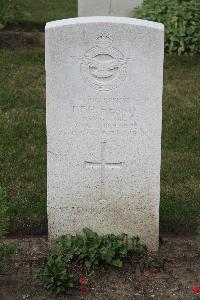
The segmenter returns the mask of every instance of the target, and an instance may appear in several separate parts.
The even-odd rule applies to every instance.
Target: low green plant
[[[123,234],[119,235],[110,234],[101,236],[86,227],[82,233],[67,238],[63,236],[57,239],[47,263],[40,271],[37,275],[42,279],[45,288],[57,294],[65,293],[67,290],[75,285],[76,274],[73,273],[72,270],[81,270],[87,274],[92,274],[94,271],[96,266],[103,263],[120,268],[123,266],[124,259],[131,253],[143,253],[145,248],[141,244],[138,238],[133,238],[131,243],[128,243],[127,235]]]
[[[153,258],[149,256],[144,256],[144,258],[142,260],[143,265],[145,269],[149,269],[153,267],[154,265],[154,258]]]
[[[131,249],[135,252],[144,252],[145,250],[144,246],[142,245],[139,238],[138,237],[136,238],[131,239],[131,244],[132,242]]]
[[[20,6],[16,4],[14,0],[0,0],[0,30],[1,30],[9,23],[15,23],[15,22],[17,19],[22,13],[21,8]]]
[[[104,262],[118,267],[122,267],[122,259],[127,256],[128,248],[126,240],[126,236],[124,234],[116,236],[112,234],[108,235],[100,236],[98,234],[87,228],[84,228],[82,234],[78,234],[67,239],[64,237],[59,238],[54,249],[52,253],[55,256],[62,256],[67,257],[68,261],[72,260],[75,256],[88,272],[89,272],[95,268],[95,266],[99,264],[99,262]]]
[[[200,54],[200,0],[144,0],[143,5],[135,10],[134,17],[162,23],[165,25],[165,51],[168,53],[175,53],[179,55],[188,53],[189,54]]]
[[[10,257],[15,251],[15,246],[13,245],[8,245],[3,243],[2,240],[7,229],[9,219],[8,216],[8,208],[6,195],[5,191],[1,188],[0,189],[0,271],[4,268],[7,262]]]
[[[65,292],[68,289],[74,287],[74,275],[70,272],[69,267],[68,261],[62,256],[50,256],[50,257],[47,263],[43,269],[38,273],[38,276],[42,279],[44,283],[44,287],[52,292],[57,294],[61,294]]]
[[[123,259],[127,257],[129,249],[128,247],[127,240],[127,235],[123,234],[116,236],[112,234],[108,235],[107,235],[100,237],[99,256],[100,261],[101,261],[119,268],[121,268],[123,264]]]

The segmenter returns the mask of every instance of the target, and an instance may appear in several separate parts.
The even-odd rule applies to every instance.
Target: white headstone
[[[47,89],[47,126],[48,148],[48,211],[49,233],[50,239],[65,234],[74,234],[81,231],[84,227],[88,227],[101,234],[114,233],[127,233],[130,237],[138,235],[151,251],[158,249],[161,145],[162,101],[163,71],[163,55],[164,33],[162,24],[142,20],[112,17],[90,17],[57,21],[48,23],[46,27],[46,67]]]
[[[78,0],[78,14],[80,17],[87,16],[120,16],[131,17],[133,14],[133,9],[139,6],[143,3],[143,0]]]

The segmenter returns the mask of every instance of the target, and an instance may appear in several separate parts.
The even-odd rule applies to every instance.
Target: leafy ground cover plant
[[[13,245],[7,245],[2,242],[2,239],[7,229],[8,221],[8,208],[7,203],[5,190],[4,192],[2,188],[0,188],[0,271],[5,267],[6,263],[10,257],[15,251],[15,246]]]
[[[78,278],[80,277],[81,288],[85,290],[85,285],[89,283],[87,277],[81,277],[83,273],[87,276],[91,276],[94,272],[97,265],[106,264],[119,268],[121,268],[125,259],[129,256],[135,254],[139,262],[143,259],[149,262],[146,248],[142,246],[138,238],[133,238],[129,243],[126,234],[116,235],[110,234],[101,236],[86,227],[81,234],[77,234],[76,236],[72,236],[68,238],[64,237],[60,237],[56,242],[53,248],[50,256],[47,262],[37,275],[43,282],[45,288],[57,294],[65,293],[68,289],[76,286],[76,282],[78,282]],[[150,263],[146,264],[145,267],[149,267]]]
[[[179,55],[188,53],[191,54],[200,54],[200,0],[145,0],[142,6],[135,11],[134,17],[140,18],[163,23],[165,26],[165,51],[168,53],[175,53]]]

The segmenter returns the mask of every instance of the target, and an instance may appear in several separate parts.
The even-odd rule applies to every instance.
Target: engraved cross
[[[107,142],[102,142],[101,145],[101,149],[100,162],[93,162],[85,161],[85,165],[86,165],[93,168],[95,167],[100,168],[101,172],[101,200],[105,200],[105,176],[106,168],[121,168],[124,163],[125,162],[121,162],[111,163],[106,162],[105,158],[106,148]]]

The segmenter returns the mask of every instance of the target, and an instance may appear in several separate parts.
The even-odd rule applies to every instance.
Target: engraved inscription
[[[124,163],[125,162],[121,162],[111,163],[106,162],[105,158],[106,148],[107,142],[102,142],[101,145],[101,149],[100,162],[93,162],[85,161],[85,164],[86,166],[94,168],[95,167],[100,168],[101,174],[101,197],[100,201],[102,201],[106,199],[105,192],[105,176],[106,168],[121,168]]]
[[[104,98],[105,101],[95,98],[88,98],[87,105],[81,104],[85,102],[77,100],[75,105],[72,106],[72,112],[74,116],[75,123],[74,124],[74,129],[79,127],[77,120],[81,121],[81,126],[87,130],[92,135],[97,133],[108,134],[106,133],[114,134],[123,133],[135,135],[137,131],[137,126],[135,106],[132,103],[131,98]],[[118,101],[115,100],[118,99]]]
[[[121,52],[117,49],[112,46],[112,39],[107,35],[100,35],[96,40],[96,46],[93,48],[87,51],[82,59],[82,64],[81,62],[80,70],[84,80],[88,84],[93,88],[99,91],[108,91],[118,87],[122,83],[123,83],[127,75],[127,60]]]

